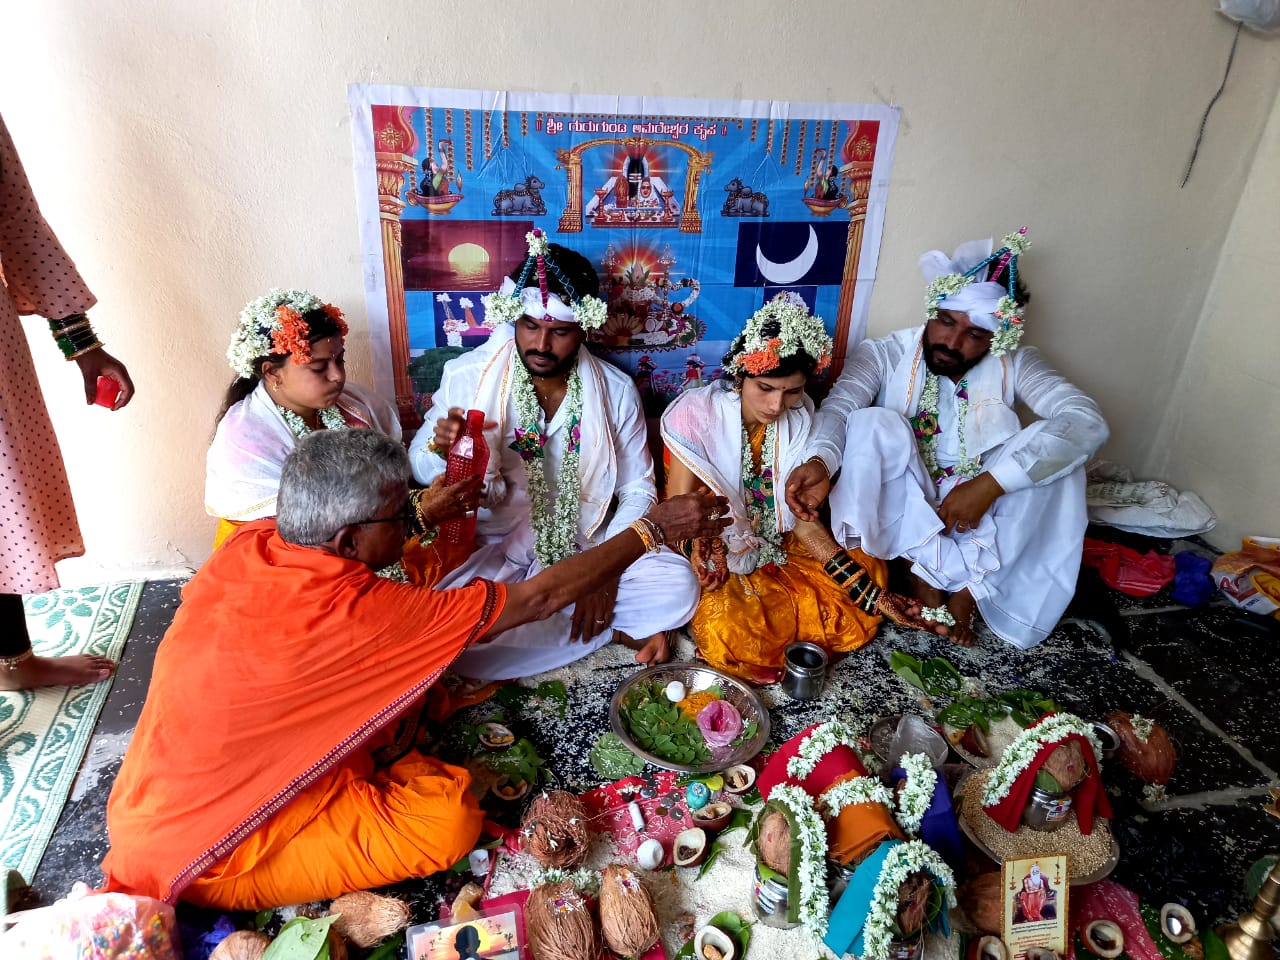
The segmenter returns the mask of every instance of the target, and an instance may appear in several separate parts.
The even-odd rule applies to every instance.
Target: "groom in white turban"
[[[972,619],[975,606],[992,632],[1024,650],[1041,642],[1054,628],[1074,593],[1086,526],[1084,464],[1106,439],[1109,431],[1094,401],[1050,367],[1034,347],[1018,348],[1027,298],[1017,275],[1018,256],[1028,246],[1024,230],[1006,237],[996,252],[990,239],[965,243],[950,257],[935,249],[919,260],[928,286],[926,324],[858,344],[816,417],[805,462],[789,474],[785,497],[797,517],[812,518],[830,491],[833,533],[847,547],[859,546],[873,556],[910,560],[916,596],[952,625],[951,638],[965,647],[973,643]],[[1021,402],[1039,418],[1024,428],[1014,408]]]

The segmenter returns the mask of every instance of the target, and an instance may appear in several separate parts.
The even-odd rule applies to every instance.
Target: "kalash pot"
[[[1044,832],[1054,832],[1065,825],[1071,813],[1072,798],[1070,794],[1050,791],[1033,786],[1031,794],[1023,811],[1022,822],[1032,829]]]

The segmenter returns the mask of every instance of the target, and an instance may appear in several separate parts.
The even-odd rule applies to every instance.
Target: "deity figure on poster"
[[[594,189],[594,195],[584,208],[584,216],[597,226],[607,226],[627,224],[663,226],[674,226],[679,220],[680,206],[664,179],[651,170],[650,159],[642,148],[633,148],[626,151],[618,169],[600,186]]]
[[[1041,871],[1038,863],[1032,866],[1021,882],[1021,888],[1016,895],[1017,909],[1014,919],[1015,923],[1037,922],[1043,920],[1050,920],[1056,918],[1056,892]]]
[[[454,164],[452,141],[440,140],[438,144],[438,156],[428,153],[421,162],[421,173],[417,190],[409,192],[407,199],[410,204],[424,207],[429,213],[443,215],[449,213],[455,205],[463,199],[461,176]],[[450,189],[452,183],[455,189]]]
[[[701,285],[695,278],[673,278],[672,267],[677,261],[667,244],[659,256],[643,249],[624,256],[611,243],[602,259],[609,306],[609,319],[592,340],[609,348],[669,349],[690,345],[701,337],[706,326],[688,310],[700,294]]]

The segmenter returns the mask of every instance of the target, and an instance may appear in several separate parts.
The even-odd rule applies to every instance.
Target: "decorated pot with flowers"
[[[1090,835],[1095,817],[1110,818],[1111,812],[1101,781],[1099,758],[1103,753],[1093,726],[1076,715],[1052,712],[1025,729],[1003,752],[996,766],[987,771],[982,793],[982,809],[988,817],[1009,832],[1015,832],[1022,823],[1035,830],[1057,830],[1074,814],[1081,835]]]

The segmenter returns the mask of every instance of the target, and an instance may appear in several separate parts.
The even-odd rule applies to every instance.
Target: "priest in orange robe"
[[[435,591],[379,578],[373,572],[397,560],[404,538],[409,463],[400,445],[374,431],[319,431],[303,438],[284,464],[276,519],[247,523],[219,548],[184,589],[182,603],[157,653],[150,691],[106,810],[112,847],[102,865],[108,889],[226,909],[255,909],[322,899],[432,873],[453,864],[476,845],[482,817],[465,771],[411,749],[388,767],[376,761],[397,723],[461,651],[518,624],[548,616],[602,585],[662,540],[719,535],[725,500],[696,495],[668,501],[606,543],[556,564],[526,582],[507,585],[480,580],[455,590]]]

